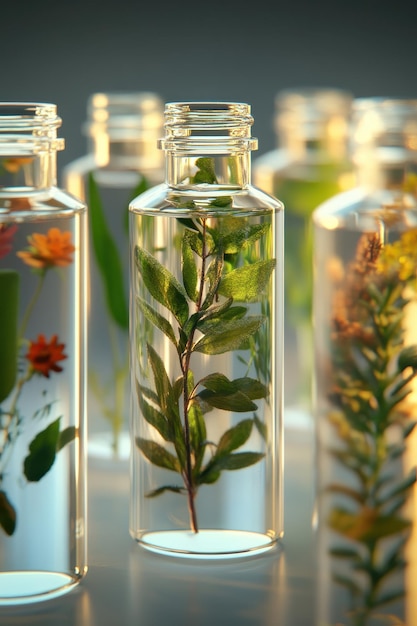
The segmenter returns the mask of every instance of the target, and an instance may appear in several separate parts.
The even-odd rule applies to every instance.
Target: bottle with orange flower
[[[358,186],[325,202],[314,211],[314,249],[315,407],[317,434],[317,468],[318,624],[353,626],[374,626],[385,624],[411,625],[417,623],[417,603],[415,589],[417,569],[417,494],[416,487],[417,439],[417,101],[370,98],[354,100],[351,136]]]
[[[126,461],[129,455],[130,441],[128,430],[130,401],[128,342],[129,265],[128,260],[128,204],[135,196],[164,180],[164,163],[162,154],[157,148],[157,141],[161,136],[163,124],[163,103],[157,94],[148,92],[93,93],[88,100],[88,118],[85,130],[88,140],[87,154],[69,163],[63,170],[63,186],[77,197],[85,200],[89,211],[88,352],[89,356],[88,387],[89,440],[88,451],[90,457]]]
[[[63,148],[63,140],[57,137],[57,129],[61,123],[54,104],[0,103],[0,606],[55,597],[75,587],[86,573],[85,466],[85,296],[86,205],[56,187],[56,153]]]

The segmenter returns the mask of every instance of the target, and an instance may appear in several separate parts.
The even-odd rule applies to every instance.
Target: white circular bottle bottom
[[[74,586],[79,583],[81,577],[73,577],[69,575],[60,573],[39,571],[24,572],[20,571],[0,572],[0,606],[9,605],[18,605],[42,601],[58,597],[72,590]]]
[[[186,558],[215,559],[228,559],[256,555],[264,552],[274,547],[277,539],[267,535],[255,532],[228,530],[201,530],[197,533],[186,530],[174,530],[172,531],[158,531],[145,533],[137,540],[143,547],[151,551],[163,554]]]

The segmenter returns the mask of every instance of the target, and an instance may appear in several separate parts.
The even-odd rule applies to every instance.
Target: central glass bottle
[[[273,547],[283,534],[282,495],[282,433],[283,203],[250,185],[250,151],[258,146],[250,131],[253,120],[247,103],[168,103],[165,110],[165,137],[158,144],[166,152],[166,182],[138,196],[130,205],[131,308],[130,325],[132,403],[131,509],[130,534],[148,549],[175,555],[219,558],[255,554]]]

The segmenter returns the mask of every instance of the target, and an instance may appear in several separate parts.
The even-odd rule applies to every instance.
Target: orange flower
[[[31,341],[28,352],[25,356],[30,362],[33,369],[44,376],[49,378],[50,371],[60,372],[64,369],[57,362],[68,358],[63,352],[65,348],[65,344],[59,344],[58,341],[57,335],[53,335],[49,343],[47,342],[43,334],[40,334],[36,342]]]
[[[71,242],[71,232],[67,231],[61,231],[57,228],[51,228],[46,235],[38,233],[34,233],[28,237],[29,246],[27,250],[16,253],[25,263],[33,267],[42,269],[57,266],[66,266],[72,263],[73,260],[71,255],[75,248]]]
[[[12,249],[12,240],[13,236],[17,230],[17,225],[10,225],[0,224],[0,259],[7,255]]]
[[[10,173],[17,173],[21,167],[33,161],[33,157],[10,157],[2,161],[2,164],[5,170]]]

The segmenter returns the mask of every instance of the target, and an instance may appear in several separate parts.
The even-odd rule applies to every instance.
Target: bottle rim
[[[57,129],[62,125],[62,120],[57,114],[57,105],[50,103],[18,102],[0,102],[0,154],[21,154],[49,152],[64,149],[64,139],[57,137]]]
[[[257,149],[259,140],[251,136],[251,127],[254,121],[249,104],[238,102],[224,102],[195,101],[191,102],[166,102],[164,116],[165,137],[158,140],[158,147],[168,152],[175,153],[179,155],[203,153],[212,154],[237,153]]]
[[[107,134],[113,139],[128,140],[137,140],[148,135],[152,136],[160,132],[163,126],[163,102],[158,94],[148,91],[119,91],[97,92],[90,95],[87,104],[87,121],[82,128],[84,135],[92,137]]]

